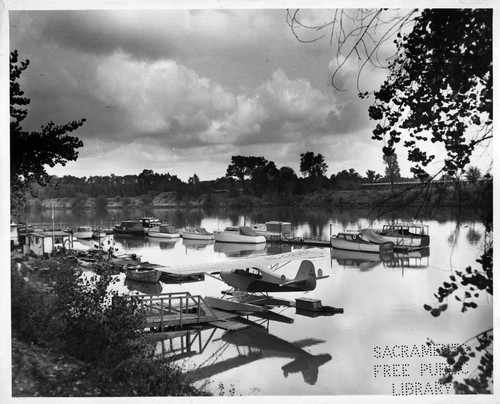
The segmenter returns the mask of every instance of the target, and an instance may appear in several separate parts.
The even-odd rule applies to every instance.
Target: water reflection
[[[182,239],[182,245],[186,247],[186,249],[190,249],[201,250],[205,249],[210,245],[214,243],[214,241],[212,240],[206,240],[186,239]]]
[[[132,292],[140,292],[141,294],[152,295],[157,295],[162,293],[162,285],[160,282],[152,283],[141,282],[126,278],[124,283],[128,290]]]
[[[354,267],[358,268],[362,271],[369,271],[376,267],[382,262],[392,261],[394,258],[394,252],[374,253],[343,250],[331,248],[331,258],[337,260],[338,264],[344,267]]]
[[[164,239],[152,237],[147,237],[144,241],[143,245],[146,246],[159,246],[160,250],[166,250],[173,249],[178,242],[180,242],[180,238],[174,239]]]
[[[379,254],[373,253],[351,251],[335,249],[331,248],[331,258],[343,267],[350,267],[357,268],[361,271],[371,271],[382,263],[384,267],[391,268],[399,268],[403,270],[407,268],[421,269],[429,267],[430,248],[427,247],[422,249],[410,251],[399,251]]]
[[[269,332],[269,320],[266,327],[246,319],[247,328],[234,331],[227,331],[218,339],[213,342],[221,342],[216,351],[212,356],[215,360],[209,364],[204,365],[188,373],[189,380],[198,381],[210,378],[220,373],[266,358],[288,358],[293,360],[281,366],[284,378],[293,373],[301,373],[304,381],[312,386],[317,383],[320,367],[331,360],[332,356],[326,353],[315,355],[308,353],[305,348],[324,343],[324,340],[309,338],[294,342],[290,342],[274,335]],[[181,342],[181,346],[186,348],[179,351],[179,343],[175,344],[171,339],[163,341],[161,345],[163,354],[170,356],[169,353],[173,354],[175,359],[203,352],[209,341],[201,343],[201,335],[197,335],[200,351],[193,351],[191,343],[185,340]],[[227,358],[228,347],[235,347],[237,355]],[[221,352],[225,352],[226,359],[222,359]],[[175,338],[186,338],[186,335],[180,335]],[[214,336],[213,331],[209,336],[211,340]],[[165,349],[166,345],[170,345],[171,349]]]
[[[228,257],[243,257],[248,256],[257,252],[266,250],[266,243],[252,244],[226,243],[220,242],[214,242],[214,251],[220,253],[224,253]]]
[[[413,268],[418,269],[427,268],[429,265],[430,248],[424,248],[419,250],[402,252],[396,252],[394,255],[394,259],[388,262],[384,262],[384,266],[392,268]]]

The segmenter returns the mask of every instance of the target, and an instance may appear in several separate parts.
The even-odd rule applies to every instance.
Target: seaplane
[[[224,310],[243,312],[266,311],[268,306],[287,302],[286,301],[269,297],[266,293],[273,292],[301,292],[315,290],[318,280],[328,278],[328,275],[323,275],[323,271],[319,267],[317,273],[312,260],[326,257],[325,251],[319,248],[303,249],[281,254],[255,257],[234,259],[226,261],[175,266],[159,266],[155,268],[170,277],[180,277],[206,274],[222,281],[230,287],[229,291],[223,292],[224,298],[204,297],[210,306]],[[294,278],[288,278],[282,271],[284,267],[298,260],[302,260]]]

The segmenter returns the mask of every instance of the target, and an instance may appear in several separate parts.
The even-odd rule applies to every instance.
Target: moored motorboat
[[[412,223],[394,222],[389,224],[385,224],[381,230],[374,230],[380,235],[386,239],[393,242],[395,249],[419,249],[428,247],[430,240],[428,227],[429,226],[417,223]]]
[[[157,227],[159,227],[161,223],[160,220],[152,217],[143,217],[139,219],[124,220],[119,223],[113,227],[113,232],[120,234],[129,234],[142,235],[147,234],[150,229]]]
[[[214,231],[214,237],[215,241],[220,242],[234,243],[249,244],[253,244],[266,243],[266,238],[262,235],[259,234],[247,226],[230,226],[221,231],[218,230]]]
[[[137,264],[127,264],[122,268],[125,272],[127,280],[129,279],[140,282],[154,283],[158,282],[161,276],[161,272],[155,269],[153,265],[146,263],[141,263]]]
[[[93,228],[90,226],[79,226],[74,230],[73,235],[78,239],[91,239],[93,236]]]
[[[290,222],[273,221],[269,221],[264,223],[256,223],[251,225],[251,229],[255,231],[255,232],[264,236],[269,240],[275,239],[288,238],[292,237],[292,228]]]
[[[370,229],[363,229],[365,230],[343,231],[331,236],[330,242],[332,247],[337,249],[366,252],[383,253],[392,252],[394,249],[394,243],[382,237]]]
[[[185,228],[180,231],[181,236],[185,239],[196,240],[210,240],[214,239],[214,234],[207,231],[205,228],[201,227],[195,227],[191,228]]]
[[[149,229],[147,233],[149,237],[162,238],[168,238],[166,239],[174,238],[178,238],[181,236],[180,235],[175,228],[171,225],[165,224],[161,224],[160,226],[156,226]]]

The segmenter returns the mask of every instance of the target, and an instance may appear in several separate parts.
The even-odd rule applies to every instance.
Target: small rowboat
[[[126,278],[129,279],[140,282],[155,283],[159,281],[162,272],[156,270],[150,264],[146,263],[135,264],[127,264],[123,267],[126,274]]]

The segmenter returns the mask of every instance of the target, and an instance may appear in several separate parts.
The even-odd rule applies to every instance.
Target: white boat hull
[[[218,231],[214,231],[214,240],[220,242],[232,243],[247,244],[255,244],[266,243],[266,239],[263,235],[255,236],[247,236],[239,234],[232,234],[228,232]]]
[[[340,240],[335,238],[331,238],[331,246],[338,249],[351,251],[362,252],[379,253],[381,252],[379,244],[368,244],[360,243],[344,240]]]
[[[165,233],[153,231],[147,233],[149,237],[157,238],[170,239],[179,238],[180,236],[180,234],[174,233]]]
[[[187,229],[180,232],[182,238],[190,240],[213,240],[214,238],[214,234],[212,233],[202,233],[195,230],[189,230]]]
[[[91,239],[93,236],[93,231],[76,231],[72,234],[78,239]]]

